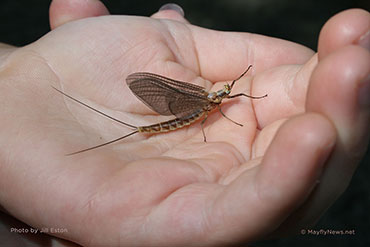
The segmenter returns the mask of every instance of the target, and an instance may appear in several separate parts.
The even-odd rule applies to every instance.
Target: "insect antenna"
[[[242,93],[241,93],[234,95],[226,97],[228,98],[233,98],[243,96],[248,97],[252,99],[260,99],[264,98],[268,96],[268,94],[266,94],[262,96],[253,96]],[[231,83],[230,88],[231,90],[234,85],[236,81],[237,81],[241,78],[249,71],[252,66],[253,65],[249,65],[247,69],[236,79]]]
[[[236,79],[231,83],[230,88],[232,89],[236,81],[238,81],[240,79],[249,71],[252,66],[253,65],[249,65],[247,69]]]

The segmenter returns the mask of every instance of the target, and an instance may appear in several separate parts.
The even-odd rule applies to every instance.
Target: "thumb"
[[[168,19],[178,21],[184,23],[189,23],[184,17],[184,12],[182,8],[178,5],[173,3],[169,3],[164,5],[158,10],[158,11],[151,16],[152,18],[161,19]]]
[[[49,10],[49,15],[50,25],[52,30],[68,22],[89,17],[105,15],[109,14],[108,10],[103,3],[97,0],[52,0]]]

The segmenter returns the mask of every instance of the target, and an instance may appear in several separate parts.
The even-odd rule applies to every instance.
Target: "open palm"
[[[54,30],[38,41],[17,51],[10,57],[5,70],[18,75],[22,72],[29,83],[15,85],[7,96],[9,104],[17,109],[4,123],[9,129],[7,141],[7,165],[18,168],[18,173],[8,172],[9,177],[23,178],[22,190],[17,191],[17,197],[6,196],[2,207],[18,218],[38,228],[47,227],[64,228],[69,231],[53,234],[86,245],[171,245],[230,243],[255,240],[260,236],[287,229],[298,229],[314,222],[335,197],[316,205],[311,202],[332,192],[331,187],[322,191],[314,190],[320,176],[324,187],[323,166],[330,168],[332,160],[341,158],[335,153],[328,159],[334,148],[337,135],[335,122],[322,106],[334,99],[326,98],[322,87],[334,88],[333,83],[320,84],[323,77],[329,75],[324,66],[319,68],[319,58],[311,50],[291,42],[250,34],[216,32],[189,25],[184,22],[150,18],[117,16],[102,16],[69,23]],[[238,77],[251,63],[254,69],[236,83],[231,95],[242,92],[256,96],[268,94],[267,98],[257,100],[241,97],[224,101],[221,108],[229,118],[244,125],[240,127],[223,117],[216,111],[212,112],[204,125],[208,143],[204,143],[199,122],[180,130],[152,135],[140,133],[108,146],[71,156],[65,154],[100,144],[131,132],[128,128],[101,116],[53,90],[54,86],[105,113],[130,124],[140,126],[156,123],[169,119],[155,113],[134,96],[126,85],[125,78],[131,73],[145,71],[203,86],[213,92]],[[357,52],[357,48],[351,47],[341,53]],[[30,205],[25,211],[21,204],[25,201]],[[333,174],[326,173],[328,184]],[[16,129],[18,138],[13,138]],[[28,172],[19,174],[19,169]]]

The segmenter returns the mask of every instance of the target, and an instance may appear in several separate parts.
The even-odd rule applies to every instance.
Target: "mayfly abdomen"
[[[138,127],[138,131],[144,133],[157,133],[166,132],[182,128],[191,124],[196,121],[200,118],[205,114],[205,110],[199,110],[187,116],[182,118],[178,118],[163,122],[160,123],[147,126],[140,126]]]

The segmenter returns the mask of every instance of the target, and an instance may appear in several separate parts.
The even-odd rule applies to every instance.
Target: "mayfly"
[[[185,82],[175,80],[151,73],[143,72],[134,73],[128,76],[126,81],[131,91],[150,108],[161,115],[167,116],[172,115],[177,117],[171,120],[150,125],[144,126],[135,126],[124,122],[110,116],[55,88],[54,89],[74,101],[108,118],[133,129],[133,132],[102,144],[71,153],[69,155],[77,154],[98,148],[121,140],[137,133],[157,133],[166,132],[182,128],[193,123],[202,117],[204,117],[201,123],[201,129],[203,134],[204,142],[206,142],[206,138],[203,127],[209,112],[217,107],[222,116],[239,126],[244,126],[234,121],[226,116],[221,109],[220,105],[223,99],[227,98],[229,99],[242,96],[248,97],[254,99],[260,99],[268,96],[266,95],[260,96],[253,96],[242,93],[231,95],[230,94],[235,82],[245,75],[252,66],[250,65],[237,79],[233,80],[231,84],[224,85],[223,89],[213,92],[207,92],[203,87]]]

